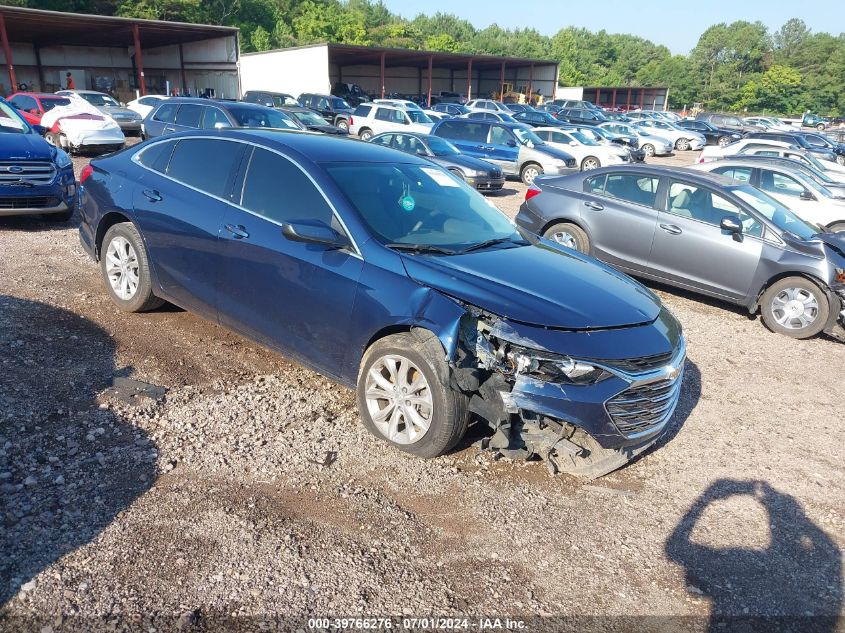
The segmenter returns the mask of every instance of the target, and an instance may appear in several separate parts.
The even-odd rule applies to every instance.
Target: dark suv
[[[336,96],[311,93],[305,93],[300,95],[298,100],[302,105],[320,113],[329,125],[333,125],[345,131],[349,132],[349,120],[355,109],[344,99]]]
[[[298,106],[301,104],[291,95],[285,93],[266,91],[256,91],[252,90],[244,93],[242,101],[249,103],[254,103],[268,107],[279,108],[287,106]]]
[[[336,82],[333,87],[332,94],[343,99],[352,106],[355,107],[360,104],[372,100],[359,84],[340,82]]]
[[[745,122],[735,115],[707,112],[703,112],[696,116],[697,120],[708,122],[713,126],[720,129],[729,130],[743,134],[764,131],[762,127]]]
[[[221,101],[199,98],[171,98],[163,101],[147,115],[142,125],[142,138],[152,138],[172,133],[202,129],[211,130],[229,128],[256,128],[301,130],[305,128],[287,114],[275,109],[256,104],[230,101]]]
[[[601,111],[587,108],[564,108],[555,114],[556,118],[562,121],[582,125],[597,125],[610,121]]]
[[[837,152],[825,146],[810,142],[802,133],[778,132],[755,132],[747,135],[747,138],[751,138],[771,140],[788,143],[795,145],[814,154],[818,159],[837,162]]]

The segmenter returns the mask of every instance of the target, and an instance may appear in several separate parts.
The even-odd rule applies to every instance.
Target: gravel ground
[[[842,344],[824,337],[798,342],[768,332],[758,320],[731,306],[662,288],[656,290],[686,327],[689,362],[679,408],[667,439],[626,468],[594,482],[549,475],[543,464],[496,461],[471,445],[481,432],[473,428],[461,448],[446,456],[425,462],[390,449],[365,432],[356,413],[353,393],[240,337],[173,307],[135,316],[121,313],[108,301],[96,266],[81,251],[75,226],[22,219],[0,219],[0,561],[0,629],[48,631],[105,630],[307,630],[307,617],[507,616],[525,621],[526,630],[731,631],[746,617],[743,630],[843,631],[842,548],[845,544],[845,495],[842,390],[845,361]],[[109,388],[114,377],[138,379],[167,388],[163,399],[122,398]],[[508,214],[516,211],[526,188],[510,181],[505,192],[493,198]],[[690,163],[690,155],[665,160]]]

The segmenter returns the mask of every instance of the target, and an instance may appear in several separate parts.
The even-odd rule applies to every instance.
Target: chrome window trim
[[[160,143],[194,139],[211,140],[219,140],[267,150],[282,156],[298,168],[314,186],[326,202],[352,245],[353,249],[350,255],[364,261],[364,258],[357,242],[349,230],[347,225],[334,205],[323,190],[308,172],[290,156],[273,148],[269,148],[251,141],[239,139],[222,138],[213,136],[192,135],[175,138],[166,136],[149,144],[134,153],[130,160],[140,167],[189,189],[231,206],[281,227],[282,223],[246,208],[231,200],[225,199],[192,186],[168,175],[150,168],[140,162],[140,155],[152,147]],[[242,192],[238,200],[242,199]]]

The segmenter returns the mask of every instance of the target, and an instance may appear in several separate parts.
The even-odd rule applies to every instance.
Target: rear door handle
[[[604,209],[603,205],[597,202],[593,201],[585,201],[585,206],[594,210],[602,210]]]
[[[162,201],[163,198],[157,190],[146,189],[141,192],[147,199],[153,202],[157,202]]]
[[[164,131],[169,132],[174,132],[175,130],[175,128],[170,126],[165,126],[164,129]]]
[[[682,233],[682,230],[678,226],[671,224],[659,224],[660,228],[666,232],[673,235],[678,235]]]
[[[242,225],[225,224],[225,229],[235,237],[235,239],[241,239],[249,237],[249,233],[244,229],[246,228]]]

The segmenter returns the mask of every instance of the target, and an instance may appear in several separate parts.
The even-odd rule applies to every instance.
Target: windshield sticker
[[[400,203],[403,209],[407,212],[412,212],[415,208],[415,201],[413,197],[409,195],[406,195],[401,198]]]
[[[421,170],[431,178],[438,185],[450,187],[459,187],[459,183],[451,176],[435,168],[422,167]]]

